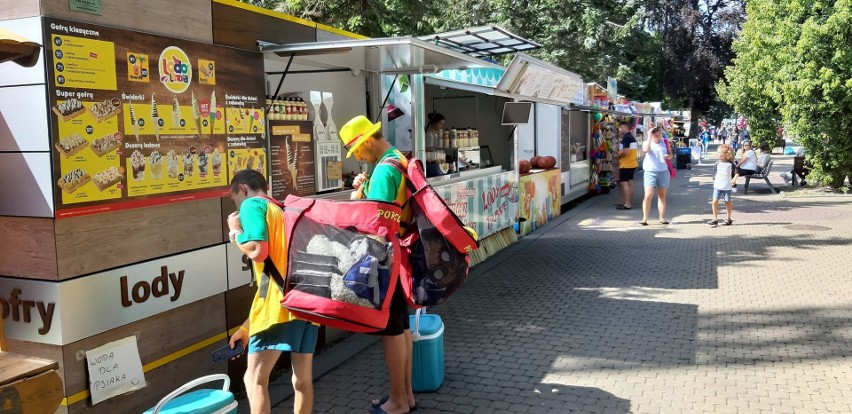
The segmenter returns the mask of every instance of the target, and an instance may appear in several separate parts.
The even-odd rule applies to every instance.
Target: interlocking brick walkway
[[[615,194],[596,196],[476,269],[476,277],[447,303],[434,309],[445,320],[446,380],[439,392],[417,395],[421,413],[763,413],[852,413],[852,196],[786,197],[770,194],[764,182],[753,182],[748,196],[735,193],[734,226],[709,227],[711,182],[709,165],[697,165],[690,171],[680,170],[669,195],[670,226],[657,225],[655,209],[648,227],[638,226],[642,210],[615,211]],[[383,396],[387,386],[380,344],[375,344],[317,380],[315,413],[367,413],[369,399]],[[784,189],[779,173],[791,166],[790,157],[778,157],[772,183]],[[275,412],[291,412],[292,399],[277,405]]]

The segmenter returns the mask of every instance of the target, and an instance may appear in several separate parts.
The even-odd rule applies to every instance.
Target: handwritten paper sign
[[[91,350],[86,351],[87,364],[90,383],[89,389],[93,405],[121,394],[140,389],[146,386],[142,365],[135,335],[102,346]]]
[[[327,178],[331,180],[338,180],[342,178],[342,162],[338,161],[329,161],[327,165]]]

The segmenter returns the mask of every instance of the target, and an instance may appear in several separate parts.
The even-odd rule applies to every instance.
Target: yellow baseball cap
[[[373,124],[369,119],[362,115],[359,115],[348,121],[337,133],[348,150],[346,157],[350,157],[355,150],[375,133],[381,130],[381,122]]]

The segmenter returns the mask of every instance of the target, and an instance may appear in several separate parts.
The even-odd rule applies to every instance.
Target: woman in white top
[[[431,151],[436,148],[441,148],[442,146],[441,139],[442,141],[443,128],[445,121],[445,117],[439,113],[435,112],[427,115],[429,123],[426,129],[425,145],[427,151]]]
[[[651,206],[655,190],[657,195],[660,224],[670,224],[665,218],[666,212],[666,195],[670,180],[670,174],[666,160],[670,160],[673,156],[673,152],[669,145],[662,139],[662,130],[658,127],[649,128],[647,139],[643,142],[642,147],[645,157],[643,162],[644,178],[644,187],[645,193],[643,201],[643,218],[640,225],[648,225],[647,221]]]
[[[756,173],[757,169],[757,157],[755,152],[752,148],[751,142],[747,140],[742,142],[743,150],[743,157],[739,160],[737,169],[740,176],[748,175],[752,175]]]

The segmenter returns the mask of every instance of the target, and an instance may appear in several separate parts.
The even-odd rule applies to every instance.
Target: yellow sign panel
[[[54,79],[56,87],[67,87],[104,90],[117,90],[117,80],[115,62],[115,48],[113,43],[70,36],[53,34],[51,38],[53,43]]]
[[[249,169],[253,169],[268,177],[267,172],[266,159],[266,151],[262,148],[248,148],[244,149],[231,149],[229,152],[229,157],[228,166],[231,179],[238,171]]]
[[[149,70],[149,62],[148,55],[139,53],[127,52],[127,60],[128,80],[136,82],[149,82],[150,73]]]
[[[228,134],[256,134],[265,132],[265,120],[263,116],[263,108],[226,108],[226,121],[228,125]]]
[[[70,204],[107,200],[121,198],[121,191],[124,172],[121,166],[118,152],[121,147],[123,140],[116,117],[111,117],[100,122],[87,110],[81,114],[67,121],[58,123],[58,140],[54,147],[58,154],[60,169],[56,184],[61,191],[63,204]],[[84,107],[88,108],[97,103],[83,102]],[[57,100],[57,104],[64,103]]]
[[[206,146],[199,148],[193,145],[189,145],[184,149],[164,151],[157,148],[150,150],[145,147],[126,151],[130,156],[125,158],[126,162],[125,168],[128,173],[128,196],[132,197],[137,196],[161,194],[192,189],[197,189],[221,187],[227,185],[227,170],[223,167],[225,154],[222,149]]]
[[[180,48],[173,46],[169,46],[163,50],[160,56],[158,67],[160,76],[160,80],[167,89],[172,92],[178,94],[182,93],[188,89],[192,80],[192,67],[188,55]]]
[[[280,125],[276,125],[272,127],[272,134],[277,136],[282,135],[292,135],[300,133],[300,129],[298,125],[286,125],[288,126]]]
[[[216,79],[215,62],[210,60],[199,59],[198,63],[199,83],[209,85],[216,85]]]

